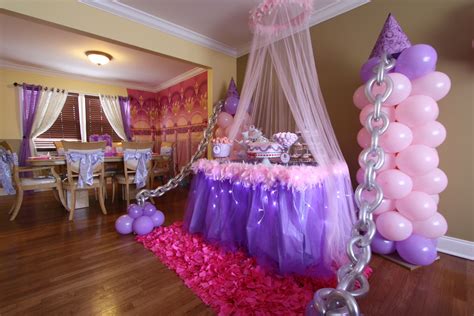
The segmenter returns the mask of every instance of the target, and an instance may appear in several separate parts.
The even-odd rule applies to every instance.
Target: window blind
[[[107,119],[100,104],[100,100],[99,97],[85,95],[85,99],[86,119],[86,127],[88,139],[92,135],[96,134],[98,135],[109,134],[114,142],[119,142],[121,141],[120,137],[116,134]]]

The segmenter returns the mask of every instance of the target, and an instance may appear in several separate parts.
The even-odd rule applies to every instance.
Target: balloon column
[[[437,101],[446,96],[450,89],[450,79],[446,74],[436,71],[437,54],[434,48],[425,44],[411,45],[393,16],[389,15],[371,57],[361,68],[361,78],[364,82],[375,75],[372,70],[379,59],[378,51],[383,50],[396,56],[396,66],[389,75],[394,83],[393,91],[381,110],[386,113],[390,122],[388,129],[380,138],[380,146],[385,150],[385,163],[379,171],[376,180],[383,190],[384,198],[381,204],[374,212],[376,220],[377,233],[372,243],[372,250],[377,253],[388,254],[396,251],[407,262],[418,265],[429,265],[437,258],[436,240],[447,232],[447,222],[438,211],[439,194],[447,187],[447,175],[438,167],[439,159],[436,147],[444,142],[446,135],[446,128],[437,120],[439,112]],[[363,85],[355,91],[353,98],[354,104],[361,110],[359,120],[365,127],[368,115],[375,107],[366,99]],[[371,137],[364,126],[357,135],[358,144],[363,148],[368,148]],[[363,170],[359,169],[356,179],[360,184],[363,180]]]
[[[144,235],[150,233],[155,227],[159,227],[163,224],[165,219],[164,215],[161,211],[157,210],[155,206],[149,202],[146,202],[142,207],[136,204],[130,204],[128,208],[128,214],[120,216],[115,223],[115,227],[117,232],[124,235],[129,234],[133,232],[138,235]]]

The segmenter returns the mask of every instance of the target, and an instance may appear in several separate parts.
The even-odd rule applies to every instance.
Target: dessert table
[[[243,249],[261,265],[282,274],[308,275],[321,277],[333,275],[334,263],[329,260],[325,231],[332,222],[332,211],[328,205],[328,200],[323,186],[327,177],[332,177],[340,185],[351,186],[346,165],[335,166],[330,170],[315,166],[293,166],[271,165],[213,161],[202,159],[193,165],[193,178],[184,220],[184,227],[188,232],[201,234],[206,241],[217,244],[227,250]],[[343,207],[338,221],[346,221],[348,229],[354,218],[353,210]],[[342,195],[335,191],[339,205],[352,205],[353,194]],[[350,188],[345,192],[353,192]]]

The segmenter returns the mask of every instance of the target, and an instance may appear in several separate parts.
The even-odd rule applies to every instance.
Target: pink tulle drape
[[[330,170],[334,166],[339,166],[345,163],[328,116],[318,80],[309,30],[308,19],[312,9],[312,0],[265,0],[251,15],[250,24],[254,34],[238,109],[228,136],[234,140],[248,122],[248,112],[252,124],[263,128],[265,133],[269,136],[278,131],[300,131],[312,154],[319,165]],[[329,254],[327,260],[341,264],[345,260],[345,245],[350,235],[351,226],[356,216],[352,199],[342,198],[352,196],[352,189],[346,167],[347,183],[342,183],[330,174],[324,179],[329,208],[329,218],[326,229],[326,246]]]

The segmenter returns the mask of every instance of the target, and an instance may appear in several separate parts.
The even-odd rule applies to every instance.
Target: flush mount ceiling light
[[[112,56],[109,54],[100,51],[96,51],[90,50],[92,51],[86,51],[85,53],[89,60],[93,63],[98,65],[99,66],[107,64],[111,59],[112,61]]]

